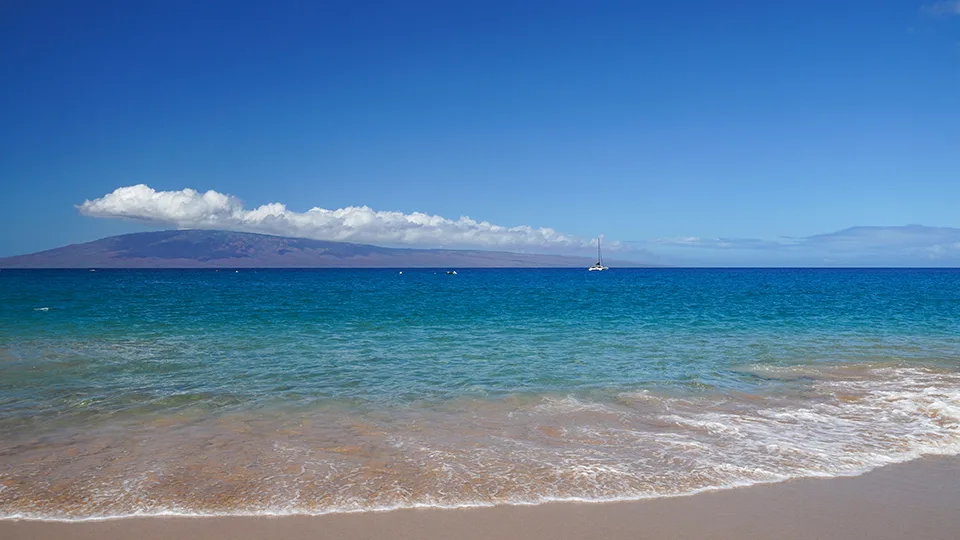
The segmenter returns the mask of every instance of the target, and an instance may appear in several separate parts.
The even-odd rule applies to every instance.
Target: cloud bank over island
[[[468,247],[494,249],[557,249],[570,250],[592,246],[595,241],[561,233],[553,229],[522,226],[506,227],[464,217],[454,219],[417,212],[376,211],[366,206],[340,208],[333,210],[315,207],[305,212],[292,211],[280,203],[270,203],[248,210],[237,197],[213,191],[200,192],[189,188],[178,191],[158,191],[144,184],[119,188],[99,198],[85,201],[77,207],[83,215],[104,218],[123,218],[183,229],[215,229],[368,244],[428,247]],[[615,243],[609,247],[616,249]]]
[[[95,217],[132,219],[152,225],[182,229],[213,229],[396,247],[474,248],[509,251],[582,253],[595,249],[595,240],[562,233],[550,228],[523,226],[507,227],[465,217],[454,219],[417,212],[378,211],[365,206],[354,206],[332,210],[316,207],[303,212],[292,211],[279,202],[248,209],[238,197],[214,191],[201,192],[190,188],[177,191],[159,191],[141,184],[117,189],[99,198],[85,201],[77,207],[82,214]],[[771,239],[686,236],[624,242],[603,240],[612,256],[663,265],[688,266],[960,266],[960,228],[908,225],[904,226],[858,226],[831,233],[799,237],[782,237]]]

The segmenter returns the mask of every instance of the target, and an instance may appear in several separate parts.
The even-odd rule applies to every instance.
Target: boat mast
[[[601,267],[602,265],[602,258],[600,246],[600,241],[601,237],[598,236],[598,263]]]

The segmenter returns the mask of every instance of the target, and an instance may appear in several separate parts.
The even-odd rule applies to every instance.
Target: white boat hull
[[[587,269],[590,271],[604,271],[609,269],[602,264],[602,255],[600,247],[600,236],[597,239],[597,256],[598,262]]]

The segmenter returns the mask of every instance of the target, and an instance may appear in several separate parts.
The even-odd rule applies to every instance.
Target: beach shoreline
[[[0,537],[13,540],[51,538],[62,540],[137,538],[143,540],[166,538],[244,539],[248,538],[439,539],[517,538],[525,540],[554,539],[733,539],[810,539],[819,538],[893,540],[898,539],[953,540],[960,526],[960,457],[928,457],[885,467],[855,477],[794,479],[785,482],[707,492],[694,495],[626,502],[586,503],[555,502],[532,506],[507,506],[454,509],[416,509],[303,516],[257,517],[134,517],[100,521],[54,522],[24,520],[0,520]]]

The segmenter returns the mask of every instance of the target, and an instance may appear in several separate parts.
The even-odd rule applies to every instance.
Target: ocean
[[[673,496],[796,478],[852,475],[929,454],[960,455],[960,269],[614,269],[604,273],[575,269],[459,269],[456,276],[441,270],[101,270],[0,272],[0,518],[78,520],[137,515],[277,515],[575,501],[611,501]]]

